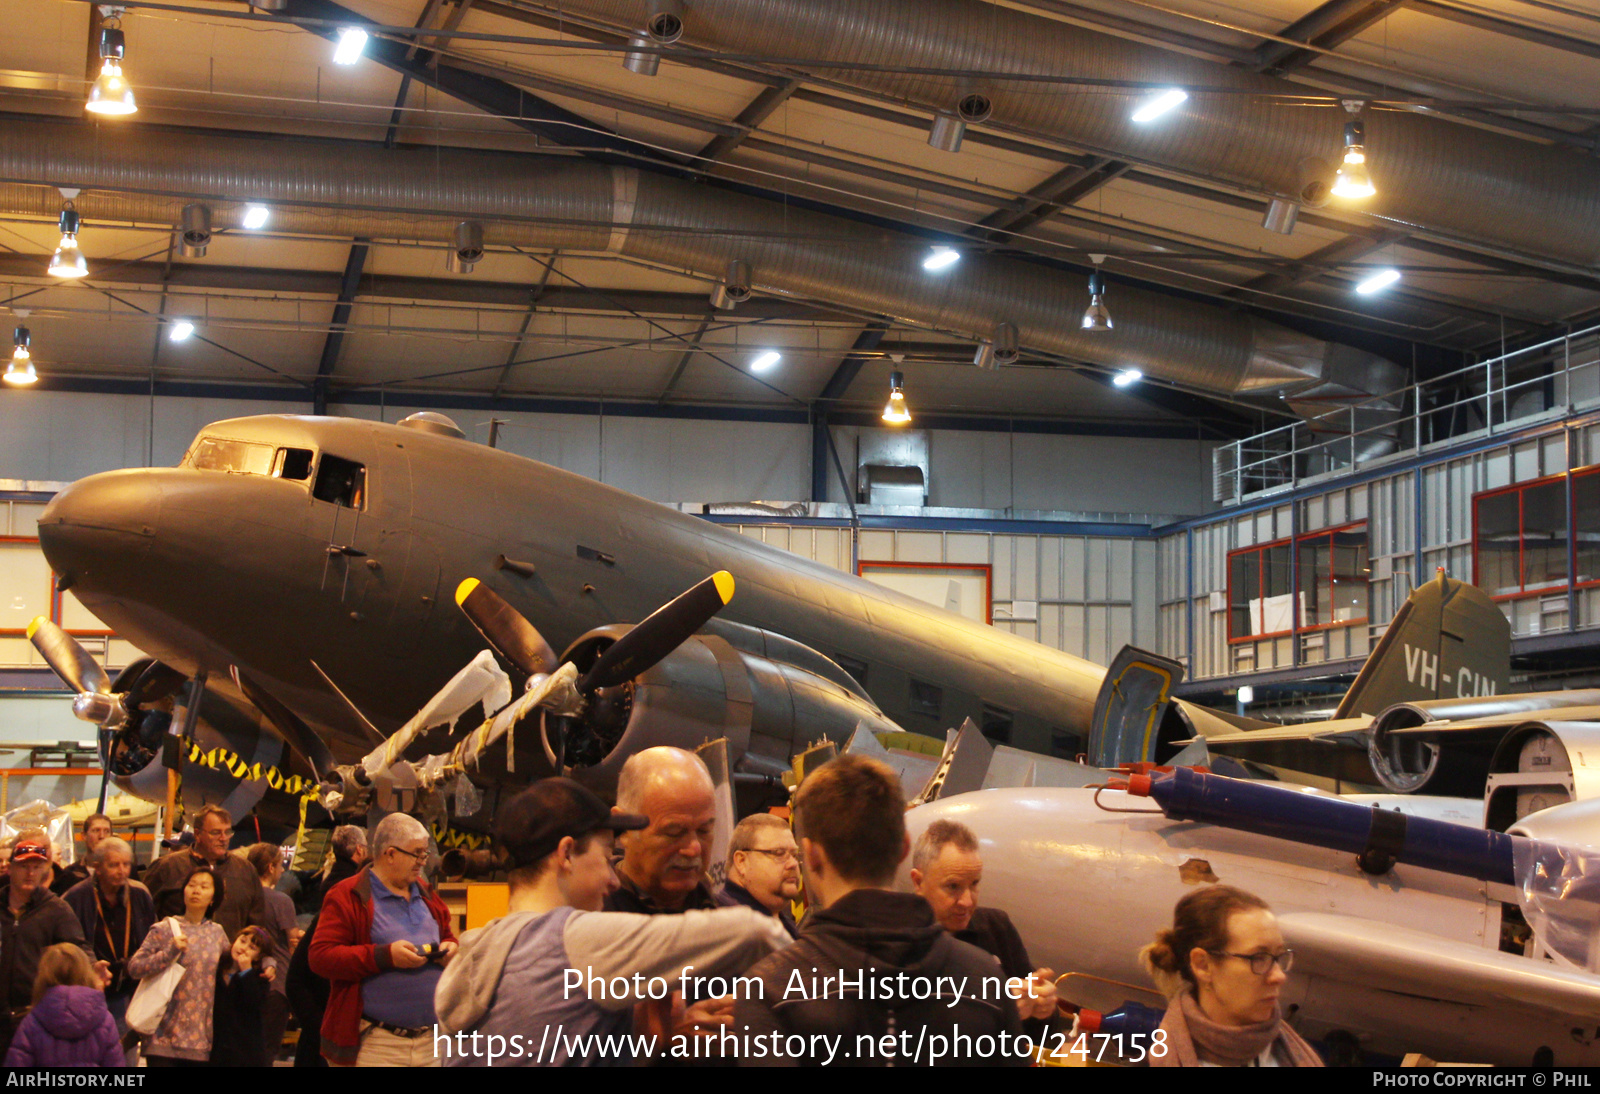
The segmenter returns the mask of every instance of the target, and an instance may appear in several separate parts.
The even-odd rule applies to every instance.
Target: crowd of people
[[[428,829],[406,813],[336,829],[320,875],[286,875],[284,849],[265,842],[237,849],[228,812],[210,805],[193,818],[193,845],[171,850],[135,877],[133,851],[102,815],[83,823],[83,859],[66,867],[43,829],[26,829],[7,842],[0,927],[0,989],[6,993],[5,1063],[23,1066],[268,1066],[280,1056],[291,1011],[299,1026],[296,1066],[763,1065],[1026,1064],[1076,1029],[1057,997],[1055,971],[1036,965],[1010,917],[979,900],[983,871],[978,836],[956,821],[936,820],[912,844],[899,779],[878,760],[846,754],[820,767],[799,786],[789,815],[753,814],[730,832],[721,885],[709,881],[718,805],[709,772],[694,754],[663,746],[632,755],[620,773],[615,808],[569,778],[542,779],[498,809],[494,838],[508,888],[508,912],[458,938],[454,916],[425,878],[436,852]],[[1317,1055],[1282,1019],[1277,996],[1293,958],[1268,907],[1252,894],[1213,884],[1191,891],[1141,958],[1171,1005],[1140,1056],[1156,1066],[1321,1066]]]

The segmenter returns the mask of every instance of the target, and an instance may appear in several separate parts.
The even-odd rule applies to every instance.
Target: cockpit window
[[[319,500],[350,508],[360,509],[364,507],[365,493],[365,470],[363,465],[324,453],[318,467],[313,496]]]
[[[284,480],[303,481],[310,477],[313,455],[312,450],[295,448],[283,448],[278,450],[278,457],[276,475]]]
[[[195,469],[236,474],[270,475],[275,454],[274,446],[216,438],[202,438],[196,443],[190,462]]]

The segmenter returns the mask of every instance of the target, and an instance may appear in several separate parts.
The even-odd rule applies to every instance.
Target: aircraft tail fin
[[[1502,694],[1509,690],[1510,664],[1510,626],[1504,615],[1489,596],[1473,585],[1448,578],[1441,572],[1435,579],[1415,589],[1397,613],[1339,705],[1335,719],[1374,715],[1393,704],[1445,698]]]

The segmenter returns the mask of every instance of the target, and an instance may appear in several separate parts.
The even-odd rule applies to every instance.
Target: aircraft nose
[[[119,569],[147,553],[158,526],[162,494],[159,486],[141,469],[97,474],[69,485],[49,503],[37,522],[41,548],[53,570],[71,583],[107,570]]]

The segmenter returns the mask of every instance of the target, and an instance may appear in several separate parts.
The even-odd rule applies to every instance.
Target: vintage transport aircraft
[[[398,426],[348,419],[271,416],[222,421],[202,430],[179,467],[98,474],[62,491],[39,520],[41,543],[62,587],[152,656],[112,680],[61,630],[41,622],[32,638],[75,691],[79,715],[105,726],[120,784],[151,799],[166,793],[169,763],[183,766],[185,794],[290,817],[308,787],[352,793],[357,769],[380,782],[415,760],[477,750],[476,793],[450,795],[454,825],[485,828],[501,793],[559,768],[608,790],[625,755],[652,744],[726,739],[735,781],[768,783],[818,736],[867,744],[905,729],[933,734],[989,708],[1012,718],[1012,744],[1043,752],[1062,733],[1101,765],[1169,757],[1193,739],[1275,769],[1379,789],[1475,795],[1508,778],[1509,813],[1534,835],[1591,845],[1593,800],[1539,811],[1548,802],[1590,798],[1581,750],[1600,695],[1511,696],[1505,619],[1480,591],[1442,576],[1413,593],[1329,724],[1289,730],[1171,700],[1177,665],[1130,649],[1108,671],[588,480],[467,441],[446,419],[421,414]],[[959,755],[959,734],[911,821],[957,816],[979,831],[987,861],[986,900],[1011,909],[1038,959],[1075,974],[1070,989],[1103,1006],[1141,995],[1133,955],[1188,886],[1220,878],[1259,891],[1278,908],[1300,961],[1283,997],[1310,1034],[1344,1033],[1352,1046],[1494,1062],[1600,1063],[1600,979],[1582,966],[1532,958],[1516,886],[1400,862],[1359,865],[1355,855],[1216,824],[1104,811],[1094,790],[1044,784],[1103,776],[1099,768],[1009,756],[1006,776],[985,742],[973,741],[981,772]],[[1364,803],[1480,823],[1455,800],[1389,796]],[[526,721],[528,728],[489,747],[463,697],[482,697],[498,728]],[[224,764],[180,763],[174,722],[195,739],[189,758],[224,755]],[[1560,755],[1567,770],[1527,775],[1528,761]],[[530,688],[516,697],[501,663]]]
[[[396,425],[349,418],[272,415],[228,420],[203,428],[178,466],[96,474],[61,491],[38,521],[41,545],[59,580],[108,625],[152,655],[111,681],[60,629],[42,623],[33,640],[79,695],[79,715],[117,732],[111,767],[127,789],[161,798],[175,750],[164,740],[175,702],[202,757],[220,746],[228,762],[186,768],[185,792],[246,811],[266,801],[287,805],[281,775],[331,778],[408,721],[489,638],[516,674],[531,675],[571,660],[583,675],[583,709],[541,734],[514,736],[511,755],[486,768],[484,818],[505,775],[518,784],[561,765],[605,791],[627,753],[649,744],[727,737],[734,774],[752,782],[773,778],[806,743],[823,735],[844,743],[858,727],[938,735],[963,721],[1008,724],[1010,746],[1060,756],[1085,750],[1092,765],[1167,758],[1191,738],[1327,785],[1478,793],[1486,765],[1484,717],[1525,722],[1566,698],[1507,696],[1509,642],[1504,618],[1476,588],[1440,577],[1414,593],[1344,700],[1338,723],[1293,731],[1172,698],[1181,665],[1129,647],[1109,669],[980,624],[588,479],[469,441],[447,417],[421,412]],[[450,602],[468,577],[539,647],[519,654]],[[1472,714],[1480,743],[1464,783],[1436,781],[1444,726]],[[437,752],[450,734],[437,730],[414,741],[411,755]],[[605,653],[631,630],[633,647]]]

